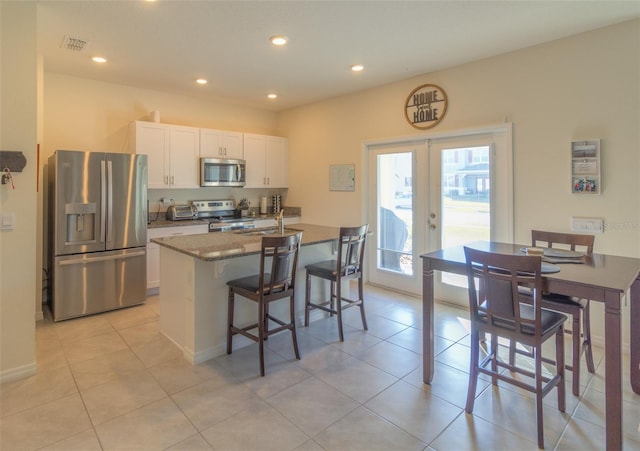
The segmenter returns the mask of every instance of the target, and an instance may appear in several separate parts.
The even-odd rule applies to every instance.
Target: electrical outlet
[[[571,230],[574,232],[594,234],[602,234],[604,231],[604,218],[580,217],[571,217]]]
[[[164,197],[160,199],[161,204],[165,207],[169,207],[171,204],[171,199]]]

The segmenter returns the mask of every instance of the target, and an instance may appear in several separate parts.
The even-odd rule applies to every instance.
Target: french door
[[[422,264],[419,254],[478,240],[499,240],[511,242],[513,237],[511,134],[510,123],[495,130],[484,130],[430,138],[409,143],[397,142],[372,143],[368,145],[368,215],[373,235],[368,246],[368,274],[370,283],[420,295],[422,291]],[[436,277],[435,294],[437,298],[466,306],[466,279],[437,273]]]

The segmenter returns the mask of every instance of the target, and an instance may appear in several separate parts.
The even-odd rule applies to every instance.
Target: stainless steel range
[[[233,200],[198,200],[190,202],[197,210],[197,218],[202,219],[209,220],[209,232],[221,232],[233,230],[246,229],[254,228],[254,222],[252,218],[238,216],[235,208],[235,204]]]

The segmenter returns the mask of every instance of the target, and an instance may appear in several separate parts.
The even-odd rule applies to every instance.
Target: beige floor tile
[[[24,379],[2,384],[0,392],[0,411],[3,418],[65,397],[78,392],[77,388],[70,371],[67,365],[49,370],[45,370],[39,371],[34,375]]]
[[[102,449],[95,432],[93,428],[84,431],[69,438],[49,445],[41,449],[43,451],[101,451]]]
[[[460,451],[467,450],[481,451],[488,450],[537,450],[537,443],[526,439],[505,429],[499,427],[476,416],[465,414],[463,411],[445,431],[433,441],[430,446],[436,450],[456,450]]]
[[[591,450],[598,451],[606,448],[606,431],[604,427],[598,426],[579,418],[572,418],[564,432],[556,448],[557,451],[584,451]],[[628,450],[636,450],[640,449],[640,442],[632,440],[631,438],[625,436],[623,439],[623,449]]]
[[[398,380],[398,378],[373,366],[352,357],[337,364],[315,373],[316,377],[334,388],[340,392],[361,403],[363,403],[375,396]]]
[[[69,364],[74,364],[82,361],[91,359],[97,356],[106,354],[122,350],[127,349],[127,346],[118,333],[112,329],[110,331],[78,340],[68,341],[63,341],[63,346],[66,357]]]
[[[356,408],[359,405],[355,401],[315,378],[311,377],[269,398],[267,402],[309,436],[313,436]]]
[[[306,370],[313,374],[318,371],[321,371],[328,367],[338,364],[342,361],[351,358],[349,354],[345,353],[333,346],[325,346],[302,356],[300,361],[296,363]]]
[[[172,395],[172,398],[191,422],[200,432],[230,417],[236,413],[246,409],[251,409],[264,402],[247,387],[242,383],[230,384],[219,381],[208,381]]]
[[[234,381],[233,377],[228,370],[224,369],[214,361],[210,360],[197,365],[193,365],[183,358],[181,357],[162,363],[150,368],[149,371],[160,384],[168,394],[174,394],[205,381],[215,379]]]
[[[157,321],[159,317],[157,313],[151,308],[143,304],[141,305],[135,306],[106,313],[105,316],[106,318],[116,330],[120,330],[144,324],[150,321]]]
[[[378,316],[397,322],[406,326],[414,326],[422,321],[422,308],[416,304],[417,305],[398,304],[382,311],[378,313]]]
[[[470,348],[457,343],[455,343],[439,353],[436,353],[435,360],[437,362],[443,363],[464,372],[469,372],[470,368]]]
[[[295,451],[324,451],[324,449],[313,440],[310,439],[295,449]]]
[[[132,348],[139,347],[154,341],[161,333],[158,319],[154,319],[139,325],[119,329],[118,332],[125,342]]]
[[[114,352],[97,356],[97,357],[79,362],[71,365],[71,370],[78,386],[81,391],[86,390],[94,386],[99,385],[122,376],[126,376],[144,370],[144,365],[129,348]]]
[[[413,435],[426,444],[430,443],[434,438],[462,412],[461,408],[457,407],[430,393],[426,390],[417,388],[403,381],[399,381],[395,384],[368,402],[364,406],[403,430]]]
[[[213,449],[204,438],[202,435],[198,433],[186,439],[167,449],[167,451],[209,451]]]
[[[386,341],[382,341],[374,346],[355,355],[357,358],[397,377],[403,377],[422,365],[422,356],[414,352]]]
[[[476,399],[473,411],[474,415],[505,429],[517,433],[526,439],[537,443],[536,413],[535,400],[529,397],[520,395],[512,391],[491,386],[480,395]],[[544,405],[543,412],[544,439],[546,447],[552,447],[557,442],[570,418],[568,414],[559,412],[556,407]]]
[[[215,450],[270,450],[279,451],[292,450],[307,441],[309,437],[274,409],[265,403],[262,403],[249,410],[244,410],[202,432],[202,434]]]
[[[167,397],[166,393],[150,374],[145,370],[127,376],[121,377],[88,389],[82,392],[82,397],[94,425],[98,425],[158,400]]]
[[[91,423],[79,395],[74,394],[10,416],[4,417],[0,423],[0,450],[27,450],[36,449],[62,440],[75,435],[91,428]]]
[[[389,422],[363,407],[359,407],[330,426],[315,436],[314,440],[325,450],[379,450],[383,451],[392,450],[423,450],[426,444]]]
[[[147,343],[131,348],[133,351],[144,364],[148,368],[152,367],[159,364],[170,361],[183,356],[182,351],[170,340],[160,333],[158,333],[155,339]]]
[[[308,327],[304,327],[308,333],[326,343],[334,343],[339,341],[339,337],[338,326],[336,317],[329,317],[327,313],[325,318],[316,320],[312,320]],[[345,334],[350,331],[361,330],[362,326],[360,325],[358,329],[343,321],[343,333]]]
[[[97,426],[96,431],[104,450],[158,450],[170,447],[194,435],[197,431],[170,398],[166,398]]]
[[[586,421],[592,424],[605,427],[605,405],[606,399],[604,393],[593,388],[589,387],[585,392],[581,401],[575,412],[575,417]],[[628,400],[623,398],[623,434],[636,442],[640,442],[640,395],[633,395],[634,399]]]
[[[257,343],[253,343],[247,346],[233,350],[232,354],[228,355],[223,355],[215,358],[215,362],[229,371],[236,378],[242,381],[255,378],[260,377],[259,348]],[[275,352],[271,351],[269,347],[265,345],[264,351],[265,369],[265,373],[276,370],[276,367],[289,364],[297,361],[292,353],[291,359],[285,359]]]
[[[420,355],[422,355],[422,332],[414,327],[408,327],[400,332],[388,338],[386,341],[397,345],[407,349]]]
[[[368,330],[370,334],[382,339],[386,339],[400,332],[410,326],[401,323],[378,315],[367,315]],[[349,317],[346,321],[347,323],[355,328],[362,327],[360,315],[358,314]]]
[[[46,340],[40,339],[36,340],[36,353],[37,371],[44,371],[64,367],[68,365],[61,342],[56,337],[51,340]]]
[[[286,360],[293,360],[295,357],[291,335],[289,332],[283,332],[270,337],[265,344],[265,347],[271,351],[275,352]],[[301,358],[316,350],[320,349],[326,346],[325,342],[316,338],[308,332],[307,328],[298,326],[296,329],[297,335],[298,346]]]
[[[113,328],[104,315],[93,315],[87,317],[72,319],[55,323],[55,329],[60,341],[65,342],[81,340],[98,335],[113,332]]]
[[[351,355],[355,355],[375,345],[381,341],[381,339],[367,331],[360,329],[344,329],[344,341],[335,341],[332,345],[344,352]]]
[[[262,398],[266,399],[294,385],[311,376],[310,373],[305,370],[298,365],[290,362],[269,367],[264,377],[256,377],[246,380],[245,384],[252,390]]]

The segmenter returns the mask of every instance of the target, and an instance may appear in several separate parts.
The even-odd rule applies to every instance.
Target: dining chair
[[[563,325],[567,317],[561,313],[543,309],[541,303],[542,278],[541,273],[541,256],[496,254],[464,247],[466,260],[471,326],[471,356],[469,384],[465,411],[472,414],[474,404],[479,373],[491,376],[494,386],[500,380],[534,393],[536,397],[537,439],[539,448],[544,448],[543,419],[543,397],[557,386],[558,410],[565,412],[565,389]],[[534,371],[502,361],[498,355],[498,337],[526,344],[533,348]],[[556,350],[555,373],[550,377],[543,375],[542,358],[542,343],[555,336]],[[488,333],[491,337],[487,356],[480,362],[480,343]],[[522,287],[530,289],[533,305],[520,303],[523,296],[520,291]],[[533,378],[533,385],[510,375],[512,371]],[[500,372],[500,368],[507,368],[508,372]]]
[[[328,312],[331,317],[336,314],[340,341],[344,341],[342,318],[342,313],[344,309],[359,306],[364,330],[368,330],[364,306],[363,275],[363,260],[368,224],[355,227],[341,227],[339,237],[337,259],[306,265],[306,274],[305,319],[305,327],[309,326],[310,311],[315,308]],[[314,303],[311,302],[311,276],[330,281],[330,295],[328,300]],[[356,279],[358,283],[358,296],[356,300],[343,296],[342,287],[342,281]]]
[[[571,329],[565,329],[565,333],[572,335],[572,354],[571,365],[566,365],[566,369],[572,370],[572,392],[575,396],[579,396],[580,390],[580,360],[583,353],[585,357],[587,369],[590,373],[595,373],[591,341],[590,312],[590,300],[571,296],[543,293],[541,307],[571,315],[572,319]],[[577,234],[532,230],[531,234],[532,246],[540,246],[551,249],[555,245],[563,245],[567,249],[573,251],[582,251],[588,256],[592,255],[595,235]],[[516,353],[527,354],[524,350],[518,349],[513,342],[510,348],[510,363],[512,363]],[[532,303],[531,298],[524,298],[523,302]],[[581,328],[581,316],[582,318],[582,331]]]
[[[291,331],[296,359],[300,359],[297,341],[295,323],[295,279],[302,232],[286,236],[266,236],[262,238],[259,274],[228,281],[228,317],[227,340],[227,355],[232,353],[232,337],[239,334],[259,343],[260,372],[261,376],[265,376],[264,355],[264,342],[270,336],[285,330]],[[258,304],[258,314],[257,323],[242,327],[234,326],[234,305],[236,294]],[[289,297],[289,308],[290,316],[287,322],[270,314],[269,307],[273,302]],[[275,322],[278,326],[270,329],[270,322]],[[257,333],[248,332],[257,328]]]

